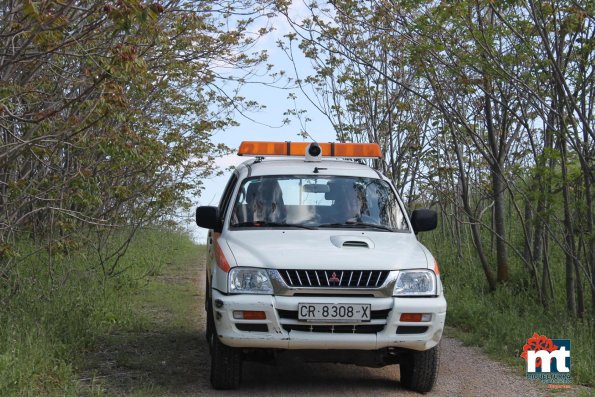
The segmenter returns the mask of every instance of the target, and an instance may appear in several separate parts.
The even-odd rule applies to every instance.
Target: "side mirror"
[[[411,224],[416,235],[418,232],[434,230],[437,226],[437,215],[436,211],[428,209],[419,209],[413,211],[411,218]]]
[[[221,231],[222,226],[221,221],[219,218],[218,207],[210,206],[201,206],[196,209],[196,224],[200,227],[208,229],[212,229],[217,232]]]

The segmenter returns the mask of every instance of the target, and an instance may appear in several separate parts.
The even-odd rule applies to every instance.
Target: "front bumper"
[[[389,347],[404,348],[422,351],[427,350],[437,345],[441,338],[445,320],[447,304],[443,296],[435,297],[397,298],[317,296],[309,297],[258,295],[225,295],[213,289],[212,293],[214,317],[217,333],[221,341],[228,346],[243,348],[310,349],[337,349],[376,350]],[[320,323],[300,321],[292,314],[297,312],[299,303],[342,303],[371,304],[372,313],[375,314],[369,323]],[[239,320],[233,318],[233,311],[265,311],[266,320]],[[431,320],[427,322],[400,322],[401,313],[431,313]],[[238,329],[255,324],[260,324],[258,331],[247,331]]]

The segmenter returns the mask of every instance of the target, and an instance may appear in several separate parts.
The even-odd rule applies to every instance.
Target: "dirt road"
[[[147,309],[154,320],[151,332],[127,332],[111,335],[109,341],[98,352],[93,354],[91,367],[82,383],[90,383],[87,388],[104,392],[109,395],[160,396],[190,397],[197,396],[393,396],[411,396],[420,395],[402,389],[399,382],[399,369],[396,365],[378,369],[336,364],[309,364],[291,360],[266,364],[254,362],[245,362],[243,372],[243,380],[239,391],[212,391],[209,381],[210,359],[205,337],[204,293],[204,270],[193,268],[180,273],[157,277],[167,287],[184,285],[183,289],[192,303],[192,308],[184,307],[188,312],[181,315],[189,321],[181,328],[172,319],[176,309],[148,305]],[[437,384],[429,396],[541,396],[554,394],[541,384],[528,381],[519,373],[515,373],[509,368],[486,357],[478,348],[462,346],[459,341],[445,336],[441,344],[441,361]],[[570,390],[561,395],[588,395],[583,388],[574,387]]]

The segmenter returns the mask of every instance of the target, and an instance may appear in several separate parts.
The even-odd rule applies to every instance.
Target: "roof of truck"
[[[277,158],[263,158],[251,159],[240,164],[236,169],[241,177],[254,176],[277,175],[326,175],[353,176],[385,179],[380,173],[367,165],[352,161],[332,158],[314,162],[308,161],[302,158]]]

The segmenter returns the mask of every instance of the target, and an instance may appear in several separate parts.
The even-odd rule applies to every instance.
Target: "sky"
[[[241,90],[241,95],[267,107],[263,110],[249,115],[253,121],[238,114],[236,120],[240,125],[219,131],[213,136],[214,143],[223,143],[232,148],[238,149],[240,144],[243,140],[264,141],[301,141],[305,140],[299,135],[301,128],[298,119],[293,119],[290,124],[275,128],[270,126],[280,126],[284,117],[283,113],[294,107],[307,110],[307,115],[311,120],[306,125],[306,129],[313,139],[320,142],[332,142],[336,140],[336,135],[328,119],[313,106],[298,89],[292,90],[285,90],[258,84],[248,84]],[[286,70],[290,76],[293,66],[284,53],[276,45],[276,41],[291,30],[284,18],[277,18],[272,22],[275,29],[269,36],[259,42],[257,49],[266,49],[269,55],[268,63],[275,64],[275,70]],[[220,176],[212,176],[204,180],[204,188],[201,196],[193,200],[196,205],[217,205],[226,183],[233,171],[226,171]],[[195,241],[199,243],[205,243],[208,230],[199,228],[194,222],[194,207],[187,216],[190,221],[186,227]],[[237,165],[249,159],[232,154],[216,159],[216,164],[222,169]],[[310,62],[302,58],[297,60],[297,66],[303,76],[308,74],[312,69]],[[292,91],[297,97],[295,106],[293,100],[287,98]],[[296,1],[293,12],[299,12],[299,5]]]

